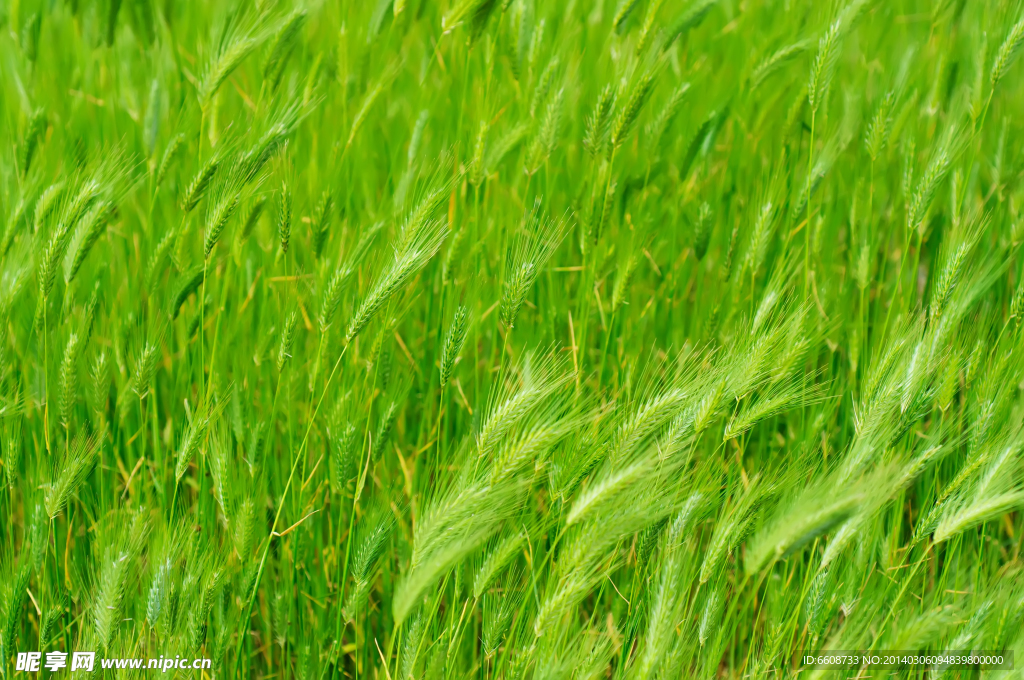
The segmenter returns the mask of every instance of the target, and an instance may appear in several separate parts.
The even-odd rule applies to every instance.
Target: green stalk
[[[327,391],[349,346],[345,345],[341,351],[310,420],[298,451],[291,465],[289,474],[276,511],[269,535],[266,540],[253,586],[246,605],[246,615],[240,620],[239,640],[236,652],[236,660],[235,675],[239,676],[241,660],[241,647],[245,638],[244,631],[248,629],[248,623],[251,617],[253,603],[260,584],[270,547],[284,508],[284,502],[289,490],[300,458],[305,449],[312,426],[318,414]]]
[[[811,243],[810,230],[811,232],[811,176],[813,169],[813,160],[816,114],[816,107],[812,107],[807,170],[806,186],[807,197],[805,233],[804,266],[804,300],[809,300],[810,257]]]

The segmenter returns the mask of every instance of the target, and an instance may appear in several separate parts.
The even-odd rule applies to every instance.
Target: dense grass
[[[796,673],[802,652],[823,649],[1024,649],[1021,556],[1024,467],[1021,251],[1022,9],[1019,1],[571,0],[308,2],[9,0],[0,7],[0,408],[3,534],[0,550],[0,653],[7,674],[18,650],[97,650],[103,655],[212,657],[212,677],[734,678]]]

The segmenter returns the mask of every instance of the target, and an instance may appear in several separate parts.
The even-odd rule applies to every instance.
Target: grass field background
[[[17,651],[94,650],[106,657],[211,657],[213,678],[732,678],[794,675],[804,653],[823,649],[1024,650],[1021,551],[1024,486],[1021,205],[1024,8],[1019,1],[581,0],[396,0],[309,2],[6,0],[0,15],[0,667],[12,674]],[[904,670],[904,677],[973,677],[978,671],[936,666]]]

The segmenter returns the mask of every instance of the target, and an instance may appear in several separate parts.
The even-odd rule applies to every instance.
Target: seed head
[[[232,26],[221,41],[219,47],[207,64],[203,75],[198,85],[198,97],[201,107],[205,110],[222,84],[228,77],[263,40],[264,36],[239,30],[237,26]]]
[[[291,232],[291,197],[289,188],[287,183],[283,183],[281,191],[279,208],[278,223],[278,231],[282,252],[287,253],[289,245]]]
[[[771,75],[776,72],[784,65],[804,52],[808,46],[808,41],[801,41],[781,48],[764,59],[753,70],[749,80],[751,90],[754,90]]]
[[[947,304],[963,273],[970,247],[970,243],[961,243],[952,254],[940,273],[935,285],[930,315],[933,321],[941,316]]]
[[[157,347],[148,340],[144,346],[138,357],[133,378],[133,390],[140,399],[147,395],[149,391],[156,365],[156,361],[157,357],[156,353]]]
[[[601,151],[604,145],[610,120],[610,115],[615,103],[615,93],[610,85],[606,85],[599,96],[593,112],[588,118],[586,124],[586,130],[583,142],[585,148],[593,156],[597,156]]]
[[[157,169],[154,181],[154,190],[161,185],[166,175],[175,156],[181,147],[185,138],[183,134],[178,134],[168,143]]]
[[[629,133],[645,103],[648,99],[653,88],[654,78],[654,72],[646,72],[635,83],[625,107],[621,111],[612,128],[611,139],[611,147],[615,149],[621,145]]]
[[[452,371],[466,340],[467,328],[467,308],[461,304],[456,311],[444,342],[442,354],[440,385],[443,388],[448,384]]]
[[[186,213],[191,212],[202,199],[206,192],[214,176],[217,172],[220,164],[220,159],[216,156],[209,159],[199,171],[188,185],[183,195],[181,203],[182,210]]]
[[[991,86],[993,90],[1006,73],[1014,61],[1021,46],[1024,42],[1024,18],[1021,18],[1011,29],[998,51],[990,73]]]
[[[60,372],[60,413],[61,423],[66,429],[70,427],[71,415],[77,396],[78,375],[77,370],[77,364],[79,349],[79,339],[76,333],[70,333]]]
[[[110,377],[109,373],[110,369],[108,357],[106,351],[101,351],[95,358],[91,372],[91,390],[92,406],[94,410],[101,413],[105,410],[108,396],[110,381]]]
[[[1014,320],[1016,325],[1020,325],[1024,319],[1024,279],[1018,285],[1011,302],[1010,309],[1010,318]]]
[[[891,90],[886,93],[869,125],[865,138],[865,145],[871,160],[875,161],[887,142],[892,121],[892,116],[895,99],[895,92]]]
[[[346,331],[345,341],[350,342],[359,334],[388,301],[409,279],[422,266],[437,252],[447,232],[443,224],[434,220],[428,220],[403,247],[398,253],[392,263],[379,277],[376,283],[359,306],[352,318]]]
[[[331,324],[341,299],[341,295],[349,277],[353,273],[349,267],[343,267],[336,270],[329,281],[324,291],[318,323],[320,332],[325,333]]]
[[[333,204],[333,198],[331,192],[328,190],[323,192],[320,200],[314,212],[311,222],[314,256],[319,259],[328,234],[330,223],[330,215]]]
[[[255,227],[266,204],[267,200],[266,196],[258,196],[249,207],[242,222],[242,226],[238,233],[238,238],[239,242],[243,242],[250,236],[252,231]]]
[[[509,329],[514,328],[515,320],[530,288],[536,277],[536,265],[531,262],[525,262],[520,264],[518,268],[514,270],[510,279],[506,285],[506,291],[501,303],[500,316],[502,323]]]
[[[191,294],[195,292],[203,282],[205,275],[205,269],[203,265],[196,265],[182,276],[175,294],[172,299],[168,311],[172,319],[177,317],[182,306]]]
[[[292,348],[294,340],[294,334],[297,321],[297,316],[295,312],[291,312],[288,317],[283,328],[280,341],[277,359],[277,367],[278,371],[282,370],[285,364],[291,357]]]
[[[562,88],[549,101],[536,134],[528,150],[525,170],[528,175],[534,175],[548,159],[556,146],[561,119],[561,111],[564,93]]]
[[[236,209],[240,199],[240,194],[236,193],[224,197],[215,207],[208,218],[204,243],[204,258],[208,259],[222,233],[224,228]]]
[[[356,463],[355,459],[356,427],[347,421],[333,428],[331,443],[331,459],[330,457],[332,489],[336,492],[343,490],[355,474]]]
[[[65,282],[70,283],[78,272],[92,248],[99,239],[114,213],[113,208],[104,202],[100,202],[85,218],[79,228],[79,236],[70,267],[66,269]]]
[[[700,207],[694,231],[694,254],[700,262],[706,253],[708,248],[712,231],[711,208],[707,202],[703,202]]]
[[[635,254],[631,254],[619,268],[615,281],[612,298],[612,309],[613,313],[617,311],[625,301],[628,287],[637,266],[638,260]]]
[[[50,185],[40,194],[35,206],[33,217],[33,229],[37,231],[44,225],[47,219],[51,216],[58,205],[58,200],[64,188],[64,181],[59,181]]]
[[[192,460],[199,451],[205,437],[209,420],[202,407],[197,412],[188,426],[175,467],[175,479],[179,482],[185,475]]]
[[[478,131],[473,154],[470,166],[468,179],[473,186],[478,186],[483,182],[486,172],[484,161],[488,129],[487,121],[481,121]]]
[[[38,109],[31,115],[21,147],[21,174],[26,175],[29,170],[41,137],[47,126],[47,119],[45,113],[42,109]]]
[[[302,10],[294,12],[284,20],[276,32],[272,40],[264,63],[263,72],[264,79],[270,82],[273,88],[280,81],[286,61],[306,21],[307,13]]]
[[[808,101],[813,112],[817,111],[827,98],[838,57],[838,47],[842,26],[842,19],[838,18],[832,23],[820,39],[818,52],[813,63],[808,86]]]
[[[638,0],[622,0],[617,9],[612,21],[612,25],[615,30],[620,30],[622,25],[624,24],[638,3]]]

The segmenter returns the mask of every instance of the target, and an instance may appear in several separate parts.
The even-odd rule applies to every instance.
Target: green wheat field
[[[19,652],[95,651],[98,657],[211,658],[209,670],[177,670],[166,677],[284,679],[536,678],[1019,677],[1024,663],[1024,277],[1024,65],[1024,1],[1009,0],[3,0],[0,20],[0,669],[16,678]],[[803,657],[826,650],[1016,650],[1018,671],[921,663],[894,670],[813,668]],[[153,677],[156,671],[103,670],[95,677]]]

